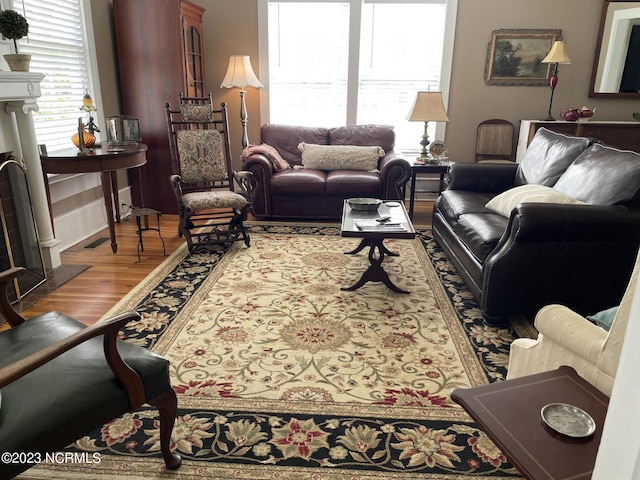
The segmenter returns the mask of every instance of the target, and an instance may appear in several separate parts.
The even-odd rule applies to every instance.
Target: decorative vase
[[[28,72],[31,58],[31,54],[4,54],[3,57],[8,65],[11,71]]]
[[[96,138],[95,136],[86,130],[83,129],[83,139],[85,148],[91,148],[95,144]],[[71,137],[72,141],[76,147],[80,148],[79,136],[78,132]]]

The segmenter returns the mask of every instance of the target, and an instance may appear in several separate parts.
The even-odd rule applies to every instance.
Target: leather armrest
[[[561,241],[565,242],[608,241],[614,242],[633,241],[640,242],[640,211],[634,210],[621,206],[578,205],[570,204],[524,203],[519,205],[512,211],[509,224],[500,244],[509,236],[517,242],[536,242]]]
[[[253,211],[255,215],[269,215],[271,212],[271,194],[270,187],[271,181],[274,171],[271,161],[264,155],[256,153],[249,156],[243,164],[242,170],[250,172],[253,176],[252,183],[253,185],[251,197]]]
[[[390,151],[380,160],[379,165],[380,174],[382,182],[382,189],[383,199],[388,200],[398,200],[403,198],[403,188],[411,177],[411,167],[408,161],[402,156],[394,151]]]
[[[451,164],[449,174],[449,182],[448,189],[469,191],[476,192],[491,192],[500,193],[513,187],[518,164],[490,164],[468,163],[460,163],[456,162]]]

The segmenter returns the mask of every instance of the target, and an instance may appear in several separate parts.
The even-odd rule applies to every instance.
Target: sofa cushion
[[[329,143],[333,145],[357,145],[361,146],[378,145],[387,153],[393,150],[395,142],[395,136],[394,127],[390,125],[381,125],[369,124],[367,125],[343,126],[329,129]],[[310,143],[320,143],[318,142],[307,142]]]
[[[516,173],[515,185],[530,184],[553,186],[569,166],[590,144],[590,140],[583,137],[573,137],[550,131],[544,128],[540,128],[528,146]]]
[[[346,197],[347,193],[349,197],[368,197],[379,198],[382,190],[382,181],[379,174],[371,172],[342,170],[335,170],[326,173],[325,195]]]
[[[561,192],[550,187],[539,185],[522,185],[506,191],[492,198],[485,206],[489,209],[506,217],[510,216],[512,210],[520,203],[548,203],[571,204],[583,204],[585,203],[570,197]]]
[[[452,226],[456,224],[461,216],[468,213],[494,214],[484,206],[492,197],[493,193],[458,190],[444,190],[437,199],[435,207]]]
[[[507,227],[508,219],[502,216],[491,213],[469,213],[460,216],[459,220],[453,228],[454,232],[467,247],[481,264],[490,252],[494,249]]]
[[[302,163],[305,168],[315,169],[328,171],[335,170],[357,170],[372,171],[377,169],[379,158],[385,155],[383,148],[376,146],[333,145],[323,145],[309,144],[302,142],[298,147],[302,155]]]
[[[285,196],[296,196],[323,195],[325,191],[326,177],[326,172],[318,170],[306,169],[290,169],[282,171],[276,172],[272,175],[270,186],[272,195]]]
[[[275,147],[278,151],[283,159],[288,162],[291,166],[301,165],[301,155],[298,146],[301,142],[316,144],[329,144],[329,132],[328,128],[295,126],[274,124],[265,124],[261,126],[260,143],[265,143]]]
[[[630,151],[622,150],[598,144],[594,144],[582,153],[559,179],[554,188],[559,191],[587,203],[595,205],[608,205],[634,203],[640,202],[640,154]]]

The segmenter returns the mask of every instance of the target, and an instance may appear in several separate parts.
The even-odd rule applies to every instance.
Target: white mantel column
[[[4,131],[0,133],[0,151],[12,151],[15,156],[24,160],[31,201],[40,242],[45,268],[52,269],[61,265],[59,246],[59,241],[55,239],[47,200],[45,183],[34,128],[32,113],[38,111],[36,100],[40,95],[40,81],[44,78],[44,74],[36,73],[10,72],[0,72],[0,102],[5,102],[4,106],[0,107],[0,123]]]
[[[27,168],[26,173],[31,199],[32,207],[37,227],[44,264],[47,269],[55,268],[61,265],[61,261],[59,249],[59,242],[54,236],[44,182],[44,177],[37,144],[32,116],[32,112],[38,112],[38,104],[27,102],[10,102],[6,104],[6,111],[15,113],[22,155]]]

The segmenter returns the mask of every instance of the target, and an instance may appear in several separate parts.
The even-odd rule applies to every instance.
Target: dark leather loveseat
[[[569,137],[540,128],[519,165],[455,163],[451,167],[448,187],[435,202],[433,216],[433,236],[446,253],[479,303],[486,323],[499,326],[511,315],[521,314],[531,318],[542,306],[553,303],[563,304],[585,316],[618,305],[628,282],[640,242],[640,154],[599,145],[586,138]],[[545,194],[518,200],[517,191],[538,189],[538,185],[550,187],[547,193],[569,203],[548,203]],[[502,215],[485,206],[493,198],[504,201]]]
[[[259,147],[272,147],[287,164],[285,169],[278,169],[278,163],[265,152],[258,151],[243,157],[243,169],[252,172],[257,182],[252,200],[254,215],[258,218],[294,218],[337,219],[341,217],[344,199],[354,197],[369,197],[387,200],[403,199],[403,188],[410,177],[410,164],[394,151],[395,135],[392,125],[365,125],[324,128],[266,124],[261,127]],[[367,146],[380,147],[380,157],[375,156],[372,169],[352,169],[345,163],[344,169],[338,162],[325,169],[305,167],[303,153],[298,149],[301,144],[320,146],[363,147]]]

